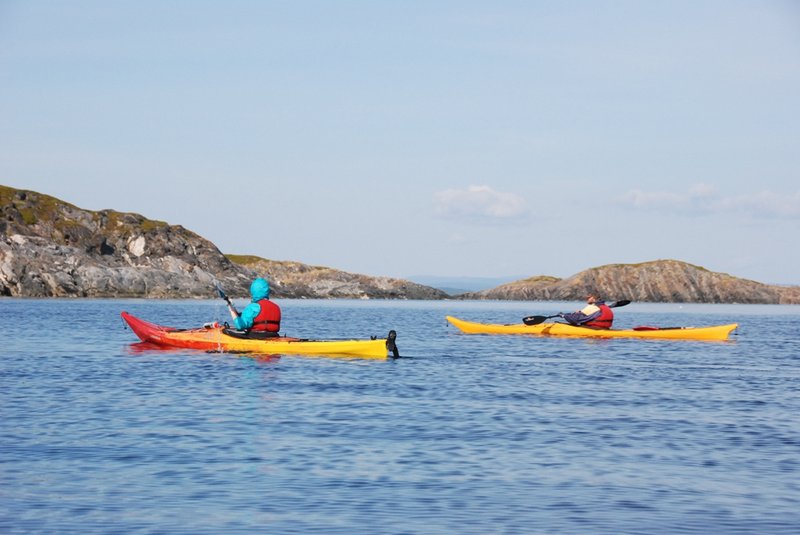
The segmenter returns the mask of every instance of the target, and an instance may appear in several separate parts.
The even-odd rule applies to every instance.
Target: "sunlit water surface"
[[[381,361],[293,356],[258,358],[184,350],[142,350],[119,316],[121,309],[168,326],[189,327],[227,318],[220,301],[66,300],[0,300],[0,527],[1,533],[347,533],[799,533],[800,522],[800,306],[631,305],[617,309],[617,326],[742,324],[730,343],[462,335],[444,322],[446,313],[475,321],[512,323],[524,316],[574,310],[579,303],[336,301],[282,301],[285,334],[316,338],[368,337],[396,329],[402,359]]]

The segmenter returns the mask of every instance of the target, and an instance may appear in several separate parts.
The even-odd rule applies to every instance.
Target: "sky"
[[[371,275],[521,278],[540,274],[566,277],[594,266],[671,258],[760,282],[800,285],[800,2],[790,1],[452,1],[80,1],[0,0],[0,184],[49,194],[88,210],[115,209],[186,227],[214,242],[223,252],[297,261]]]

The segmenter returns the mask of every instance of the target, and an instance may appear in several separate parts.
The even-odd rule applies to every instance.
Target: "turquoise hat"
[[[257,278],[251,283],[250,290],[251,295],[254,301],[259,301],[257,300],[268,298],[270,293],[270,287],[268,281],[265,279],[261,277]]]

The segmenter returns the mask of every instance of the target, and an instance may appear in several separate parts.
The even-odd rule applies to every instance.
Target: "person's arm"
[[[571,313],[563,314],[563,318],[569,323],[577,326],[582,325],[591,321],[595,319],[601,315],[601,311],[598,307],[597,311],[589,315],[585,314],[581,311]]]
[[[240,316],[234,319],[234,326],[240,330],[244,330],[252,328],[255,319],[260,312],[260,305],[257,303],[249,303],[241,313]]]

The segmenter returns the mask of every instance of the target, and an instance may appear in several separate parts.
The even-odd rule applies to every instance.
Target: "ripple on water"
[[[651,305],[640,323],[666,324],[742,321],[739,337],[729,344],[460,335],[444,324],[445,313],[482,321],[511,322],[531,312],[531,304],[503,303],[286,302],[284,308],[291,330],[302,336],[358,337],[397,328],[403,360],[391,361],[289,357],[262,359],[179,350],[164,351],[135,346],[135,337],[118,322],[122,308],[151,320],[184,327],[225,317],[224,305],[203,301],[5,301],[0,310],[3,333],[11,332],[18,317],[29,318],[34,333],[48,327],[49,337],[7,337],[1,349],[0,456],[3,500],[0,509],[0,531],[7,533],[51,532],[300,533],[708,533],[793,533],[800,524],[799,443],[800,401],[796,313],[724,306],[702,315]]]

